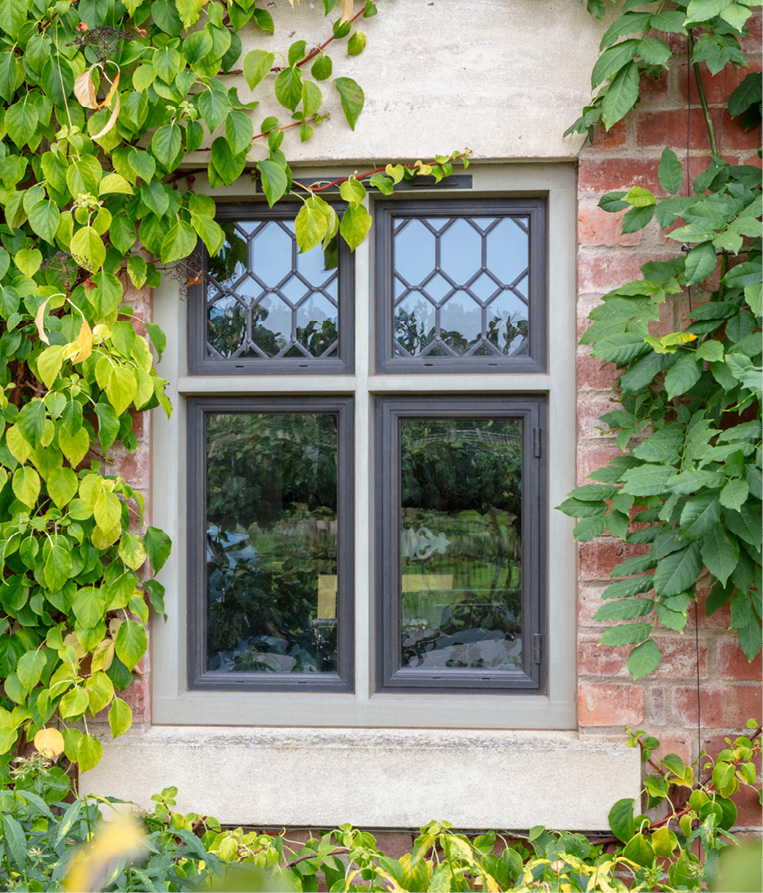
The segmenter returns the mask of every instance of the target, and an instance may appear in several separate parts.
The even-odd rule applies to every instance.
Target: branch
[[[694,40],[692,29],[688,29],[688,53],[698,91],[699,97],[708,134],[712,154],[715,156],[719,155],[715,134],[701,77],[701,70],[699,64],[693,61]]]
[[[318,852],[306,855],[291,860],[283,866],[282,865],[283,870],[289,869],[301,862],[311,859],[320,857]],[[324,858],[327,856],[339,855],[350,850],[344,848],[340,848],[325,854]]]

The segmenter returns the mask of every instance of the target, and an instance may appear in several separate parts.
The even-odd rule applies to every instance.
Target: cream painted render
[[[549,371],[542,375],[472,377],[465,388],[486,392],[549,392],[549,683],[547,696],[374,695],[369,656],[373,640],[370,561],[371,487],[358,497],[356,528],[356,693],[347,695],[188,692],[185,681],[185,396],[208,393],[281,393],[296,386],[281,379],[249,376],[222,380],[191,378],[185,369],[186,306],[170,278],[154,296],[154,317],[168,333],[168,348],[159,372],[168,378],[175,411],[170,421],[154,414],[152,522],[170,533],[176,546],[161,578],[167,587],[168,622],[156,621],[151,629],[152,727],[134,730],[106,747],[103,762],[81,780],[83,790],[103,790],[147,806],[151,794],[170,784],[178,786],[180,808],[214,815],[224,822],[271,826],[352,823],[369,827],[415,827],[435,816],[462,828],[526,828],[540,822],[562,829],[605,829],[608,806],[620,797],[636,795],[640,781],[640,757],[619,740],[577,734],[575,652],[575,553],[570,520],[551,509],[575,483],[575,241],[577,202],[575,162],[582,141],[561,136],[586,100],[601,29],[574,0],[379,0],[379,17],[357,23],[370,37],[361,57],[346,58],[340,44],[334,55],[334,75],[356,77],[368,98],[354,134],[347,129],[335,95],[328,98],[336,112],[305,145],[288,135],[283,148],[303,176],[339,175],[390,161],[425,159],[469,146],[481,163],[470,168],[476,195],[546,195],[549,202]],[[359,480],[371,477],[370,401],[375,393],[439,390],[439,377],[374,376],[363,345],[370,343],[372,247],[368,241],[357,251],[356,373],[344,383],[348,394],[358,386],[370,399],[356,408],[356,472]],[[256,37],[256,45],[285,50],[293,40],[329,33],[318,0],[292,11],[283,1],[274,9],[276,37]],[[231,189],[206,190],[221,201],[252,198],[251,186],[244,177]],[[299,393],[322,393],[327,382],[316,376],[299,379]],[[254,113],[256,121],[277,110],[263,104]],[[242,79],[239,95],[249,95]]]

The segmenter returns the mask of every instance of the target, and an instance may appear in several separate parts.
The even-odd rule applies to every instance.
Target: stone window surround
[[[186,369],[187,304],[169,276],[154,298],[154,318],[168,334],[168,346],[158,372],[170,380],[168,392],[175,408],[170,421],[154,412],[152,522],[173,536],[173,552],[160,578],[166,587],[167,622],[155,618],[151,632],[152,726],[137,727],[105,748],[104,760],[81,780],[82,792],[105,790],[148,807],[150,795],[170,782],[180,788],[178,808],[214,815],[222,821],[267,827],[333,825],[343,821],[374,828],[411,828],[442,815],[463,829],[527,828],[539,822],[575,830],[605,830],[610,803],[638,793],[641,767],[638,751],[624,747],[622,735],[586,737],[577,730],[576,621],[576,553],[571,520],[552,509],[575,484],[575,349],[577,170],[573,162],[470,165],[476,196],[544,196],[549,204],[549,333],[547,373],[486,376],[479,383],[479,394],[522,393],[549,395],[548,552],[548,686],[546,694],[371,694],[371,601],[359,599],[356,606],[356,651],[359,656],[354,694],[229,692],[188,691],[186,686],[185,571],[185,397],[221,394],[289,394],[290,387],[271,376],[190,378]],[[441,386],[438,376],[375,376],[363,351],[357,351],[355,375],[334,381],[334,393],[351,393],[360,383],[373,393],[434,394]],[[356,564],[356,591],[371,588],[370,505],[361,498],[356,504],[370,521],[355,527]],[[355,460],[358,480],[371,480],[371,402],[357,406]],[[356,251],[356,284],[368,296],[373,248],[369,239]],[[357,314],[356,344],[371,343],[370,304]],[[302,393],[324,393],[326,378],[299,377]],[[454,394],[476,392],[473,380],[452,382]],[[232,190],[208,190],[211,196],[230,201]],[[326,175],[313,167],[304,176]]]

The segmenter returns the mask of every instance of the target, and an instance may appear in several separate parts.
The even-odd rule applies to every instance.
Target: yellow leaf
[[[79,335],[76,342],[79,347],[79,351],[72,358],[72,363],[80,363],[87,359],[92,354],[93,336],[91,328],[87,322],[83,319]]]
[[[64,750],[64,740],[62,735],[57,729],[51,728],[39,730],[34,739],[34,745],[38,752],[49,759],[56,759]]]
[[[118,96],[111,114],[105,126],[98,133],[93,135],[91,139],[96,140],[102,137],[111,130],[115,123],[120,110],[120,100]]]
[[[83,107],[93,109],[99,108],[96,98],[94,86],[92,80],[92,68],[84,72],[75,79],[74,86],[74,92],[77,99]]]
[[[111,821],[102,823],[97,829],[93,838],[79,853],[72,863],[64,880],[64,891],[94,890],[98,888],[110,865],[116,859],[133,859],[145,850],[146,832],[133,816],[127,813],[119,813]]]
[[[120,72],[118,71],[105,98],[103,102],[98,104],[97,108],[104,108],[109,106],[118,86],[120,78]]]
[[[342,12],[342,16],[340,20],[340,24],[346,21],[351,17],[353,12],[354,0],[341,0]]]
[[[41,304],[36,313],[34,322],[37,329],[40,340],[49,345],[50,341],[46,335],[44,329],[43,321],[45,310],[50,298],[48,298]]]

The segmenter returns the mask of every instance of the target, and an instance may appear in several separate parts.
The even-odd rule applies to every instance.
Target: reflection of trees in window
[[[418,318],[416,310],[410,312],[398,307],[395,317],[394,338],[404,355],[417,356],[425,354],[432,356],[450,355],[454,353],[460,356],[465,354],[476,346],[475,355],[492,355],[497,352],[507,356],[527,355],[528,344],[529,322],[517,315],[506,318],[495,316],[487,322],[486,330],[471,340],[458,331],[449,331],[441,328],[439,334],[433,324],[427,328],[426,323]],[[429,351],[424,350],[433,342],[440,342],[452,350],[446,350],[440,345],[436,345]],[[489,342],[496,350],[489,349],[485,342]]]
[[[219,254],[208,259],[206,280],[207,352],[212,358],[292,358],[336,356],[338,346],[337,239],[321,251],[314,249],[309,260],[298,254],[293,222],[279,219],[222,223],[226,240]],[[277,232],[279,241],[270,245]],[[319,255],[323,262],[315,263]]]
[[[336,672],[336,616],[319,617],[318,591],[320,575],[337,575],[337,434],[335,416],[324,413],[209,414],[207,424],[207,524],[208,668],[213,670],[279,672]]]
[[[426,558],[402,557],[402,666],[511,669],[521,666],[521,644],[514,641],[521,632],[521,424],[515,420],[405,420],[401,427],[401,464],[402,532],[419,531],[438,540],[438,548],[427,550]],[[421,574],[421,589],[415,582]]]

